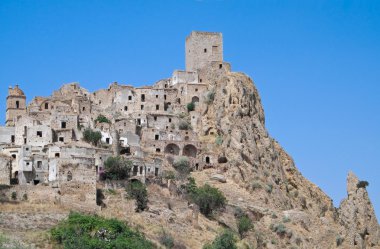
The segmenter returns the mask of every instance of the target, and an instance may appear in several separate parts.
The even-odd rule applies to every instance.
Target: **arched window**
[[[193,157],[195,158],[197,154],[197,150],[195,146],[190,144],[189,144],[185,146],[184,146],[183,150],[183,154],[184,156]]]

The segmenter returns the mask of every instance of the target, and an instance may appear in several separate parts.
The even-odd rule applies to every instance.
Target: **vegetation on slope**
[[[119,249],[125,248],[142,249],[148,249],[156,247],[140,233],[132,229],[124,223],[115,219],[107,219],[96,216],[85,215],[77,213],[71,213],[67,220],[63,221],[56,227],[51,230],[51,234],[54,241],[58,244],[59,248],[70,249]]]

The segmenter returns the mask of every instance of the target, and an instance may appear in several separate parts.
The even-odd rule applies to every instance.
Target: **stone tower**
[[[212,32],[203,32],[193,31],[186,39],[185,45],[186,65],[186,71],[196,71],[202,68],[211,62],[223,62],[223,46],[222,33]]]
[[[23,91],[16,84],[15,88],[9,87],[8,91],[8,95],[6,101],[6,126],[14,126],[15,124],[15,119],[19,116],[23,116],[26,112],[26,97]]]

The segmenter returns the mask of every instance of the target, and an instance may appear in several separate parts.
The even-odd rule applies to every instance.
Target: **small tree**
[[[226,203],[226,199],[222,192],[215,188],[207,184],[205,184],[205,185],[196,189],[195,192],[190,195],[190,197],[194,203],[195,203],[199,206],[200,212],[206,216],[210,217],[213,211],[217,210],[224,207]]]
[[[95,122],[102,123],[111,123],[109,119],[103,115],[99,114],[101,115],[98,115],[97,120],[96,118]]]
[[[218,235],[211,244],[207,244],[202,248],[205,249],[237,249],[236,243],[236,239],[233,233],[229,230],[225,230],[222,234]]]
[[[249,231],[249,230],[253,228],[253,226],[252,222],[246,214],[243,214],[243,215],[237,218],[237,225],[239,234],[241,238],[243,238],[245,233]]]
[[[131,161],[123,157],[119,156],[115,157],[110,157],[106,160],[104,164],[105,167],[104,172],[104,179],[120,180],[128,178],[129,176],[130,171],[133,165]]]
[[[188,112],[194,111],[195,107],[195,104],[192,102],[191,102],[187,104],[187,108]]]
[[[94,144],[96,146],[97,146],[102,137],[102,135],[100,131],[93,131],[92,129],[88,128],[83,132],[83,138],[86,142]]]
[[[179,176],[179,178],[184,179],[190,172],[190,163],[188,158],[186,157],[179,157],[174,161],[173,166],[177,171]]]
[[[133,181],[128,184],[126,190],[128,194],[129,197],[135,199],[136,201],[136,212],[141,212],[145,210],[147,208],[148,198],[147,190],[144,184],[139,181]]]
[[[369,185],[368,181],[359,181],[357,184],[357,188],[366,188],[368,185],[369,187]]]

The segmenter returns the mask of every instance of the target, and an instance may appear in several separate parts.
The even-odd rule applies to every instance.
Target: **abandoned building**
[[[223,42],[221,33],[201,32],[192,31],[185,41],[186,70],[175,70],[170,78],[158,81],[151,86],[137,87],[113,83],[106,89],[102,89],[91,93],[76,83],[65,84],[49,97],[34,97],[27,106],[25,94],[18,85],[9,88],[6,103],[6,125],[0,128],[0,184],[10,185],[14,184],[27,185],[31,188],[35,185],[46,185],[46,188],[58,189],[60,202],[64,205],[78,205],[87,206],[96,205],[96,182],[104,169],[104,163],[109,156],[118,155],[129,158],[133,162],[132,177],[144,181],[148,178],[159,177],[172,160],[183,156],[187,157],[193,170],[201,170],[219,162],[217,156],[209,151],[210,143],[199,137],[204,136],[217,137],[217,129],[202,121],[202,112],[207,106],[207,98],[212,90],[207,81],[209,73],[224,74],[230,72],[230,65],[223,61]],[[84,130],[89,129],[101,132],[102,137],[100,143],[96,145],[85,142],[83,138]],[[106,120],[98,120],[101,115]]]

